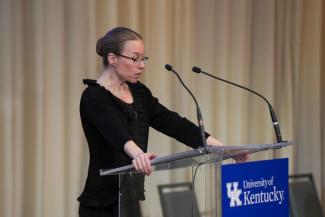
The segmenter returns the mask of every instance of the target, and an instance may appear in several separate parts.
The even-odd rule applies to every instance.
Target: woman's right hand
[[[152,168],[150,160],[154,159],[157,156],[152,153],[144,153],[142,152],[137,154],[132,161],[132,163],[136,171],[143,173],[148,176],[152,173]]]
[[[142,149],[138,148],[140,147],[136,145],[134,141],[130,140],[124,144],[124,150],[132,159],[133,157],[132,163],[136,171],[143,173],[149,176],[151,174],[152,170],[150,159],[151,160],[153,159],[157,156],[152,153],[144,153]]]

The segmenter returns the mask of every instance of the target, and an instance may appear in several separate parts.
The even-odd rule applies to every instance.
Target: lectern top
[[[268,144],[256,144],[234,145],[217,147],[215,146],[208,146],[207,148],[201,147],[191,150],[170,155],[156,158],[150,161],[153,167],[153,171],[158,171],[163,170],[180,168],[198,165],[201,164],[220,161],[235,157],[240,155],[244,153],[249,154],[272,149],[278,149],[292,144],[292,142],[289,142],[284,142]],[[100,169],[100,176],[110,175],[114,175],[126,173],[136,173],[132,164],[128,165],[117,168],[111,169]]]

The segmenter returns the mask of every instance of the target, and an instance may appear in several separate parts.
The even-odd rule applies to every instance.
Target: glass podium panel
[[[193,217],[221,217],[222,213],[221,207],[221,200],[222,192],[218,189],[221,189],[221,168],[223,163],[233,163],[233,160],[227,160],[242,154],[252,154],[263,151],[270,151],[284,147],[290,144],[290,142],[284,142],[280,143],[234,146],[214,147],[200,148],[167,156],[157,158],[151,161],[153,168],[153,173],[148,177],[138,173],[134,170],[132,165],[125,166],[108,170],[104,169],[100,170],[101,175],[115,175],[119,176],[119,217],[135,217],[139,216],[144,217]]]

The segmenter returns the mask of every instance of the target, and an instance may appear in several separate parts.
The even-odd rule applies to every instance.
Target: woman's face
[[[115,54],[115,58],[116,56],[114,67],[117,74],[121,81],[127,81],[133,83],[134,83],[138,82],[139,78],[145,67],[144,58],[144,45],[142,40],[131,40],[126,42],[125,41],[122,52],[119,54]]]

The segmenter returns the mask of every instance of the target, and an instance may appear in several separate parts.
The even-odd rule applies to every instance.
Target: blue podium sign
[[[222,165],[222,217],[228,217],[238,216],[243,217],[289,217],[289,210],[288,177],[288,158],[282,159],[259,161],[238,164]]]

